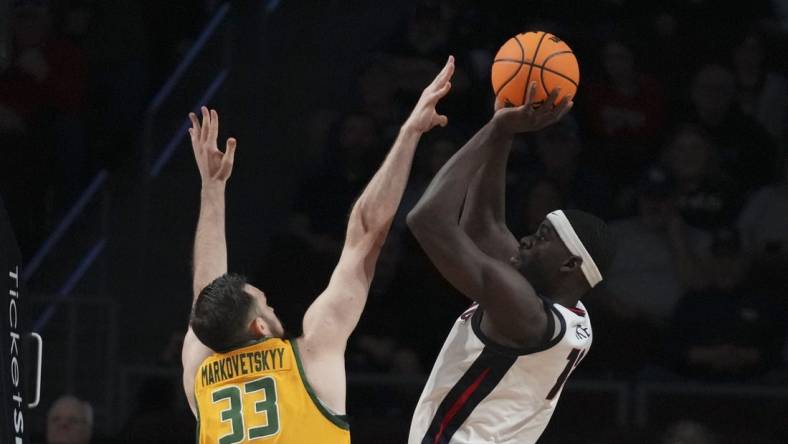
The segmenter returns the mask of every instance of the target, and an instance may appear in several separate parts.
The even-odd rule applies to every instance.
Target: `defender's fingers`
[[[210,115],[207,107],[201,107],[202,116],[202,120],[201,139],[207,139],[209,131],[210,123]]]
[[[429,102],[434,104],[435,103],[446,95],[450,91],[451,87],[451,82],[447,82],[439,89],[430,96],[430,98]]]
[[[192,125],[192,129],[194,130],[194,134],[191,135],[193,136],[200,133],[201,127],[201,126],[197,117],[195,113],[191,112],[190,112],[188,116],[191,121]]]
[[[445,127],[448,123],[448,117],[444,115],[438,115],[438,125],[442,127]]]
[[[229,175],[232,169],[234,162],[234,158],[236,149],[237,141],[233,138],[229,138],[226,143],[226,149],[221,161],[220,175]]]
[[[448,79],[450,79],[454,72],[454,57],[450,55],[448,58],[446,63],[442,69],[435,78],[433,82],[434,85],[439,85]]]
[[[225,155],[224,153],[223,160],[226,159],[231,162],[234,160],[235,151],[237,146],[237,141],[234,137],[229,137],[226,143]]]
[[[219,121],[218,114],[215,109],[211,109],[210,112],[211,120],[211,124],[209,130],[209,137],[214,140],[218,137],[219,127]]]

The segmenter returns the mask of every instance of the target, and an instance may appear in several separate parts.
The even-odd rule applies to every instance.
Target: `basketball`
[[[561,88],[556,104],[565,96],[575,97],[579,82],[579,66],[576,58],[570,47],[562,40],[553,34],[539,31],[518,34],[511,38],[501,46],[493,61],[491,77],[495,97],[507,106],[521,106],[525,101],[527,86],[532,82],[537,82],[533,100],[534,107],[540,106],[547,98],[550,92],[555,88]]]

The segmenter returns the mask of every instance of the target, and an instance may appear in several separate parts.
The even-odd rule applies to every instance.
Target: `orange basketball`
[[[552,34],[540,31],[517,34],[502,45],[495,57],[492,67],[492,84],[494,93],[499,100],[509,106],[519,106],[524,103],[528,85],[532,82],[537,82],[533,103],[535,107],[543,104],[550,92],[557,87],[561,88],[556,104],[565,96],[575,96],[579,83],[579,68],[577,60],[571,49],[564,41]]]

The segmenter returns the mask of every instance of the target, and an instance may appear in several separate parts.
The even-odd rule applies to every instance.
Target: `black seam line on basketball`
[[[525,104],[526,99],[530,84],[530,80],[533,68],[542,42],[547,34],[547,33],[543,32],[533,54],[533,59],[530,64],[527,78],[525,83],[525,87],[523,93],[522,103]],[[525,62],[525,56],[521,59]]]
[[[522,68],[523,64],[521,64],[510,77],[504,82],[500,86],[497,91],[494,92],[495,97],[497,97],[501,90],[511,81],[517,76]],[[515,40],[520,48],[521,52],[521,59],[524,59],[525,55],[524,47],[520,43],[515,36]]]
[[[551,58],[562,54],[571,53],[571,51],[562,51],[551,54],[543,60],[542,67],[546,66],[548,62]],[[545,69],[543,68],[540,73],[540,78],[541,84],[545,94],[548,96],[550,95],[550,91],[547,90],[544,78]],[[575,85],[576,89],[577,87],[576,83]]]
[[[518,63],[522,65],[532,65],[534,66],[550,72],[565,79],[577,87],[579,87],[578,83],[569,77],[562,73],[554,70],[550,68],[545,67],[541,65],[532,64],[528,62],[522,62],[518,60],[512,59],[497,59],[492,63],[503,62],[514,63]]]

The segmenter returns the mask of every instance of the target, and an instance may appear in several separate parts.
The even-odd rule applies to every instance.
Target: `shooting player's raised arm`
[[[510,149],[502,140],[518,132],[534,131],[558,121],[571,108],[571,101],[565,99],[551,109],[544,107],[535,110],[531,105],[533,84],[522,107],[499,110],[490,122],[444,165],[432,181],[417,205],[408,216],[408,224],[417,240],[443,276],[458,290],[481,305],[493,320],[501,335],[522,345],[541,339],[546,327],[547,320],[542,301],[528,282],[517,270],[499,257],[493,257],[483,251],[460,225],[461,215],[468,187],[484,162],[501,154],[492,151]],[[488,221],[494,222],[496,208],[489,208]],[[558,91],[554,91],[546,103],[553,103]]]

